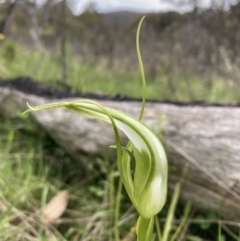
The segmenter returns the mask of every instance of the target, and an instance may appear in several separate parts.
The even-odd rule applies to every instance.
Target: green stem
[[[115,211],[115,241],[119,241],[119,233],[118,224],[120,209],[121,196],[122,190],[122,185],[123,187],[121,179],[119,179],[118,188],[116,200]]]
[[[114,220],[113,216],[114,208],[114,187],[115,183],[114,182],[114,175],[112,170],[111,169],[109,180],[110,178],[109,182],[110,182],[109,198],[110,214],[109,213],[110,217],[110,228],[111,230],[114,225]],[[110,236],[110,241],[114,240],[113,239],[113,234],[111,231]]]
[[[139,23],[136,36],[136,48],[137,54],[140,70],[142,81],[142,105],[139,117],[140,122],[141,121],[143,116],[145,106],[146,98],[146,82],[145,78],[144,69],[142,61],[140,49],[139,42],[140,31],[142,23],[145,17],[146,16],[143,16]]]
[[[161,231],[160,225],[159,222],[158,217],[156,214],[154,218],[155,220],[155,224],[157,236],[157,240],[160,240],[158,241],[162,240]]]

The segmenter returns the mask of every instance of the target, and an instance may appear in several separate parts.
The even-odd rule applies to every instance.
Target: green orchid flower
[[[34,108],[30,107],[26,112],[58,107],[65,107],[86,116],[99,119],[111,123],[114,129],[117,146],[117,164],[120,175],[127,192],[133,204],[141,216],[146,219],[152,217],[160,211],[165,203],[167,191],[167,159],[162,145],[159,140],[148,127],[137,119],[125,113],[102,106],[96,102],[89,100],[81,100],[77,101],[56,103],[43,105]],[[130,141],[126,148],[122,148],[121,142],[118,131],[118,127],[126,134]],[[132,163],[134,166],[134,171],[132,176]]]
[[[138,241],[151,241],[152,237],[154,222],[154,216],[159,212],[160,212],[165,203],[167,194],[167,158],[163,146],[159,140],[148,127],[141,122],[144,110],[145,104],[146,87],[143,66],[140,53],[139,40],[140,27],[144,18],[143,16],[139,24],[137,32],[137,39],[136,43],[139,63],[142,77],[143,91],[143,95],[142,106],[139,118],[137,119],[125,113],[105,107],[94,101],[88,100],[80,100],[69,102],[54,103],[33,107],[29,106],[29,109],[24,112],[36,111],[50,108],[65,107],[80,114],[108,122],[112,125],[114,131],[116,142],[116,146],[111,146],[117,149],[117,166],[123,183],[130,199],[140,215],[138,219],[136,231],[138,237]],[[122,147],[121,141],[118,129],[122,130],[130,140],[126,147]],[[116,231],[116,240],[119,240],[118,235]]]

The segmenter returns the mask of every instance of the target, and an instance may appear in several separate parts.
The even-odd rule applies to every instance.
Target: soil
[[[29,94],[39,96],[52,99],[73,98],[83,98],[99,100],[125,101],[141,101],[141,98],[134,98],[118,93],[119,94],[108,95],[96,93],[84,92],[72,90],[69,86],[59,83],[60,87],[56,87],[43,83],[37,81],[30,77],[26,77],[18,77],[11,79],[4,80],[0,78],[0,87],[4,87],[17,90]],[[219,103],[211,103],[203,101],[195,101],[187,102],[175,101],[148,99],[147,102],[153,102],[173,104],[180,106],[214,106],[239,107],[240,103],[229,103],[225,104]]]

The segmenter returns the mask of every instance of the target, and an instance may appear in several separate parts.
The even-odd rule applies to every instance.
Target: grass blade
[[[177,204],[179,198],[180,192],[181,183],[177,183],[174,190],[171,202],[167,216],[166,221],[163,232],[162,240],[160,241],[167,241],[172,227],[172,223],[174,216],[175,211]]]

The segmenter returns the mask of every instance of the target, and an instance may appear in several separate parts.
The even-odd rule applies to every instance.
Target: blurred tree
[[[47,0],[43,6],[42,7],[42,16],[43,14],[42,19],[42,27],[44,27],[49,23],[51,10],[52,6],[55,4],[55,0]]]
[[[170,3],[176,5],[174,6],[184,7],[188,9],[192,9],[193,12],[195,12],[199,9],[201,8],[216,9],[223,9],[232,5],[234,5],[240,1],[238,0],[207,0],[209,1],[203,0],[160,0],[160,2]]]
[[[203,1],[201,0],[160,0],[160,2],[170,3],[175,5],[176,6],[183,8],[185,8],[189,10],[190,9],[192,9],[192,12],[195,13],[197,12],[199,7],[201,6]]]
[[[9,2],[9,6],[8,6],[6,15],[4,19],[0,22],[0,33],[3,37],[4,35],[4,33],[7,22],[11,15],[16,5],[18,0],[14,0],[16,1],[6,1]]]
[[[67,67],[66,50],[66,0],[62,0],[61,7],[60,15],[59,18],[60,22],[61,38],[61,42],[60,46],[61,50],[61,66],[62,74],[61,79],[63,84],[66,84],[67,82]]]
[[[66,23],[66,15],[67,6],[76,6],[77,0],[62,0],[61,3],[61,8],[59,16],[60,30],[60,41],[61,59],[61,78],[62,84],[66,86],[67,84],[68,75],[67,66],[66,46],[66,28],[67,30]],[[53,0],[48,0],[48,2],[53,2]]]
[[[38,12],[37,5],[35,0],[21,0],[18,5],[19,9],[27,15],[29,20],[29,33],[31,37],[35,48],[39,49],[42,45],[42,43],[40,33],[40,27],[38,23]]]

